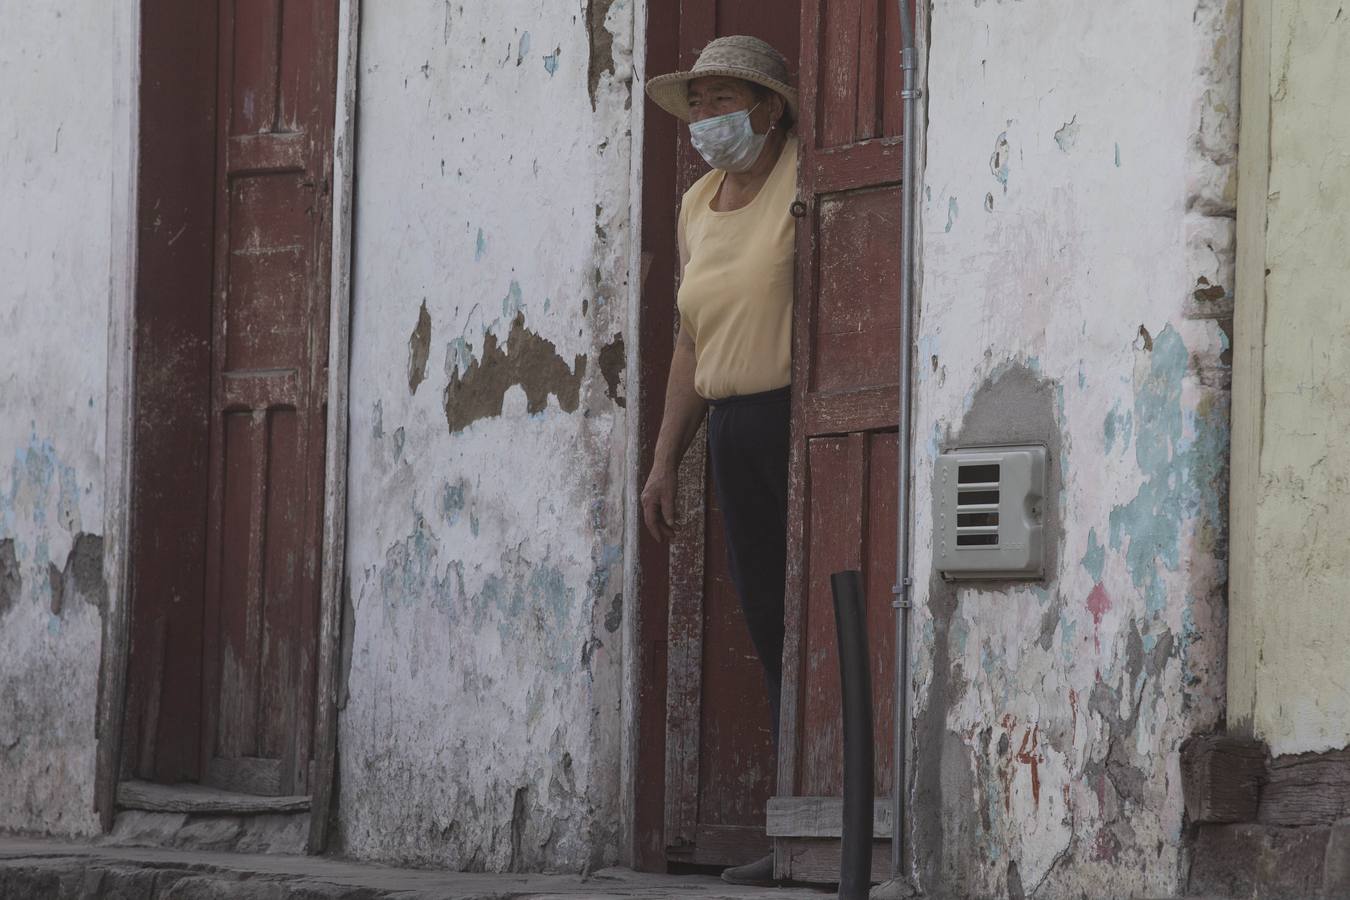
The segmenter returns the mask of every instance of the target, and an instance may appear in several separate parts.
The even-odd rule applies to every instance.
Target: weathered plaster
[[[103,587],[101,571],[105,411],[112,168],[114,164],[113,49],[106,35],[116,14],[98,0],[63,0],[47,4],[8,4],[0,50],[0,81],[8,86],[6,102],[0,106],[0,191],[6,211],[0,224],[0,360],[0,582],[0,786],[0,829],[87,836],[98,828],[93,811],[95,717]]]
[[[916,424],[916,614],[915,868],[930,895],[1040,897],[1164,895],[1178,890],[1185,863],[1177,749],[1185,736],[1217,725],[1223,677],[1227,422],[1227,321],[1231,308],[1236,92],[1236,2],[1139,0],[1105,15],[1093,6],[937,2],[931,10],[925,184],[920,230],[922,273]],[[1059,518],[1045,582],[950,586],[932,577],[931,480],[935,454],[950,443],[1042,440],[1050,444]]]
[[[1350,321],[1345,285],[1350,282],[1350,180],[1350,118],[1344,114],[1344,93],[1350,89],[1350,11],[1337,4],[1302,4],[1280,0],[1259,0],[1248,5],[1255,24],[1243,61],[1246,96],[1267,115],[1244,128],[1243,145],[1258,148],[1242,161],[1243,311],[1235,361],[1240,374],[1235,401],[1234,505],[1235,567],[1233,668],[1229,683],[1230,725],[1264,739],[1276,755],[1322,751],[1350,746],[1350,616],[1346,616],[1345,585],[1350,578],[1350,545],[1342,513],[1350,496],[1350,416],[1347,412]]]
[[[367,3],[362,12],[358,188],[356,211],[348,564],[350,604],[344,621],[338,846],[359,857],[421,862],[468,870],[585,869],[616,860],[619,849],[620,686],[625,462],[624,375],[629,233],[632,0],[559,4],[522,0],[487,5],[425,1],[392,8]],[[421,366],[424,341],[432,364]]]

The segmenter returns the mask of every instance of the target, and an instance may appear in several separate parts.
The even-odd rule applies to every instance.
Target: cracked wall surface
[[[103,469],[110,248],[110,194],[114,122],[110,78],[114,58],[105,26],[113,16],[100,0],[62,0],[53,3],[7,5],[0,49],[0,81],[8,86],[6,103],[0,105],[0,191],[5,211],[0,221],[0,399],[0,703],[0,829],[82,837],[98,829],[92,809],[97,681],[104,588],[102,575]]]
[[[1219,723],[1224,677],[1229,358],[1232,308],[1239,3],[1235,0],[1143,1],[1118,6],[940,1],[931,6],[924,186],[919,240],[922,272],[916,424],[916,651],[915,868],[931,896],[957,897],[1161,896],[1177,891],[1187,863],[1177,749],[1184,738]],[[1058,521],[1045,582],[954,586],[931,577],[931,480],[936,453],[963,442],[1047,440]]]
[[[617,859],[624,434],[623,336],[628,272],[632,0],[509,0],[491,5],[420,0],[390,8],[368,3],[362,13],[352,350],[348,589],[339,745],[339,845],[351,855],[475,870],[584,870]]]

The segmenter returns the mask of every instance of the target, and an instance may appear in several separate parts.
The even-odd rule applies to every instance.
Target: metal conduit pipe
[[[902,39],[902,71],[903,129],[901,205],[899,414],[898,425],[898,479],[896,576],[893,590],[895,614],[895,698],[892,803],[892,880],[908,884],[905,862],[907,830],[908,755],[911,682],[909,644],[912,579],[910,575],[912,402],[912,371],[914,268],[914,229],[917,192],[915,183],[917,115],[921,92],[916,86],[917,55],[914,24],[906,0],[898,0]]]

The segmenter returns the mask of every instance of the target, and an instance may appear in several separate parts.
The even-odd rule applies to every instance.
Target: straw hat
[[[798,98],[796,90],[790,86],[787,64],[783,56],[765,41],[750,36],[735,35],[718,38],[709,43],[700,54],[691,70],[666,74],[650,79],[646,86],[647,93],[659,107],[687,122],[690,117],[687,100],[687,83],[696,78],[720,76],[738,78],[758,84],[777,92],[784,98],[794,120],[798,119]]]

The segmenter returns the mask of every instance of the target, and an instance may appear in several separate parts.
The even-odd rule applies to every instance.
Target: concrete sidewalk
[[[694,898],[701,900],[823,900],[832,894],[809,888],[745,888],[728,886],[715,877],[656,875],[614,868],[587,876],[461,873],[391,867],[319,857],[246,854],[105,846],[0,836],[0,900],[36,900],[108,897],[142,900],[365,900],[506,900],[510,898],[619,900],[623,898]]]

